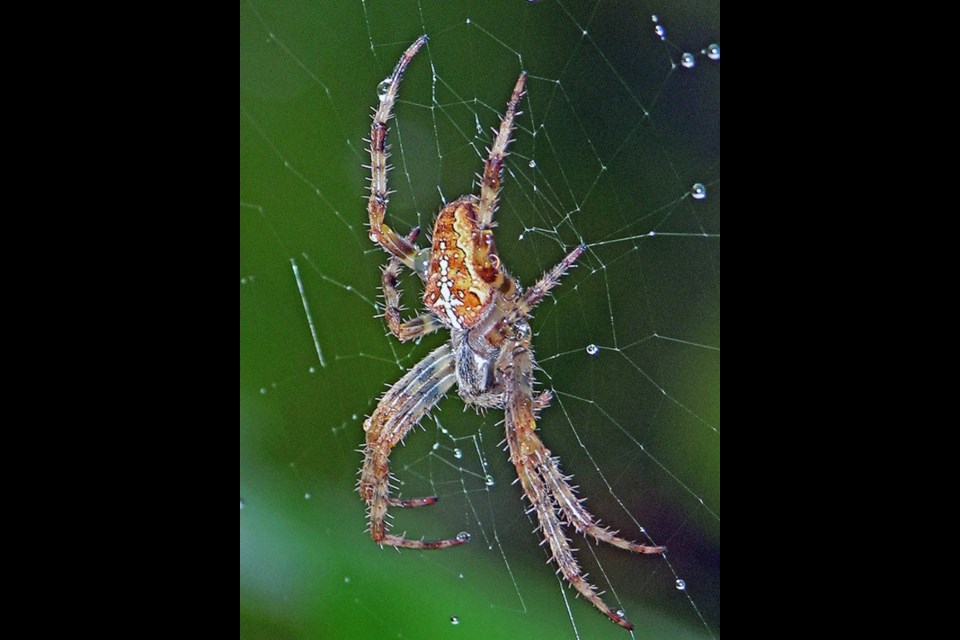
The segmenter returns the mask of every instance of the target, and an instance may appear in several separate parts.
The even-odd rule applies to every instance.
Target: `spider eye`
[[[421,280],[426,281],[431,258],[431,248],[427,247],[419,250],[414,259],[416,273],[417,273]]]

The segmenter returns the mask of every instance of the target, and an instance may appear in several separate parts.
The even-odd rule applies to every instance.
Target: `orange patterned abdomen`
[[[482,318],[493,301],[494,288],[491,284],[499,274],[497,257],[492,254],[492,232],[479,229],[475,199],[467,196],[444,207],[438,215],[432,238],[432,254],[424,292],[424,301],[442,320],[448,326],[463,329],[471,327]]]

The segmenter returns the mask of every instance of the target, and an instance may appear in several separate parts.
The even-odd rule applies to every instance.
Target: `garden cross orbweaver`
[[[469,534],[433,541],[410,539],[389,533],[388,507],[420,507],[437,503],[437,497],[402,499],[390,497],[389,453],[456,383],[462,401],[479,409],[496,408],[505,411],[506,442],[523,491],[537,517],[539,530],[564,578],[593,605],[620,626],[632,630],[631,622],[608,606],[582,572],[561,525],[570,524],[579,533],[630,551],[647,554],[664,553],[665,547],[638,544],[616,536],[616,532],[602,526],[584,507],[555,459],[536,434],[536,417],[551,401],[550,391],[533,395],[534,360],[528,316],[587,248],[579,245],[529,289],[523,290],[502,266],[495,249],[493,229],[502,169],[527,74],[520,73],[484,167],[479,196],[465,196],[444,206],[436,218],[430,248],[420,250],[412,243],[419,233],[418,227],[402,238],[383,221],[387,206],[387,132],[399,85],[409,63],[428,39],[424,34],[406,50],[390,77],[378,86],[379,104],[374,113],[370,139],[371,189],[368,204],[370,239],[392,255],[382,273],[386,324],[399,341],[414,340],[442,327],[449,329],[452,338],[409,370],[380,400],[372,415],[365,420],[364,460],[357,487],[368,507],[369,531],[377,544],[416,549],[441,549],[468,542]],[[398,279],[403,266],[415,271],[424,283],[427,312],[411,320],[401,321]]]

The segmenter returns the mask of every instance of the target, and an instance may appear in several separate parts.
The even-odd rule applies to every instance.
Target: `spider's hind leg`
[[[392,74],[378,87],[379,104],[374,113],[370,137],[370,166],[371,174],[370,194],[367,205],[370,229],[369,238],[413,270],[415,266],[416,247],[412,245],[410,236],[404,238],[384,222],[390,193],[387,180],[389,151],[387,141],[389,128],[388,123],[393,114],[393,108],[397,98],[399,86],[407,67],[412,59],[427,41],[427,36],[423,35],[410,45],[398,62]]]
[[[514,119],[520,112],[515,111],[523,95],[525,83],[527,76],[526,72],[521,72],[508,103],[492,146],[488,151],[488,156],[481,181],[481,189],[478,219],[481,229],[490,229],[493,225],[493,220],[497,206],[497,200],[500,188],[504,162],[514,125]]]

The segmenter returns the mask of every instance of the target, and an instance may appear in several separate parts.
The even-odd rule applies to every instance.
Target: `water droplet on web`
[[[685,586],[685,581],[681,579],[677,579],[676,582],[676,586],[677,590],[681,590],[681,591],[685,590],[686,584]]]
[[[701,183],[695,183],[691,189],[691,195],[694,199],[701,200],[706,199],[706,187]]]
[[[458,447],[453,450],[453,454],[456,459],[460,459],[464,456],[462,452]]]
[[[310,366],[308,371],[312,374],[316,372],[315,367]]]
[[[720,44],[713,43],[709,45],[704,50],[704,52],[710,60],[720,60]]]
[[[666,38],[666,34],[665,30],[662,26],[662,25],[657,24],[654,30],[657,36],[659,36],[662,41]]]
[[[659,19],[657,14],[652,14],[651,17],[651,21],[655,23],[656,23],[660,20]]]
[[[486,486],[490,487],[495,485],[495,480],[492,475],[488,474],[485,477],[485,482]]]
[[[537,164],[535,160],[531,159],[528,164],[529,167],[532,168],[536,168]]]
[[[344,582],[345,584],[349,584],[351,581],[350,577],[349,576],[345,576],[344,578]]]
[[[358,418],[357,414],[352,414],[352,418],[355,422]]]
[[[622,618],[625,617],[625,611],[621,609],[619,609],[616,611],[616,615]]]
[[[377,235],[375,232],[371,231],[370,233],[369,231],[368,237],[372,242],[376,243],[377,241]]]
[[[261,395],[265,395],[267,393],[267,389],[265,387],[261,387],[260,390]]]
[[[304,498],[308,500],[311,498],[311,494],[308,492],[304,494]]]
[[[464,531],[459,533],[456,537],[456,539],[460,541],[465,542],[469,541],[471,539],[471,535],[467,532]]]
[[[586,348],[586,353],[589,355],[593,356],[599,353],[600,349],[597,345],[593,344],[589,344]]]
[[[684,52],[681,56],[681,65],[686,68],[691,68],[695,66],[695,58],[693,54],[689,52]]]
[[[458,617],[456,616],[452,616],[450,619],[450,623],[453,625],[458,625],[459,623],[460,622]]]
[[[384,100],[392,85],[391,79],[387,78],[380,83],[377,87],[377,94],[380,101]]]
[[[437,442],[432,445],[432,450],[436,451],[435,450],[439,449],[440,446],[439,442]]]

